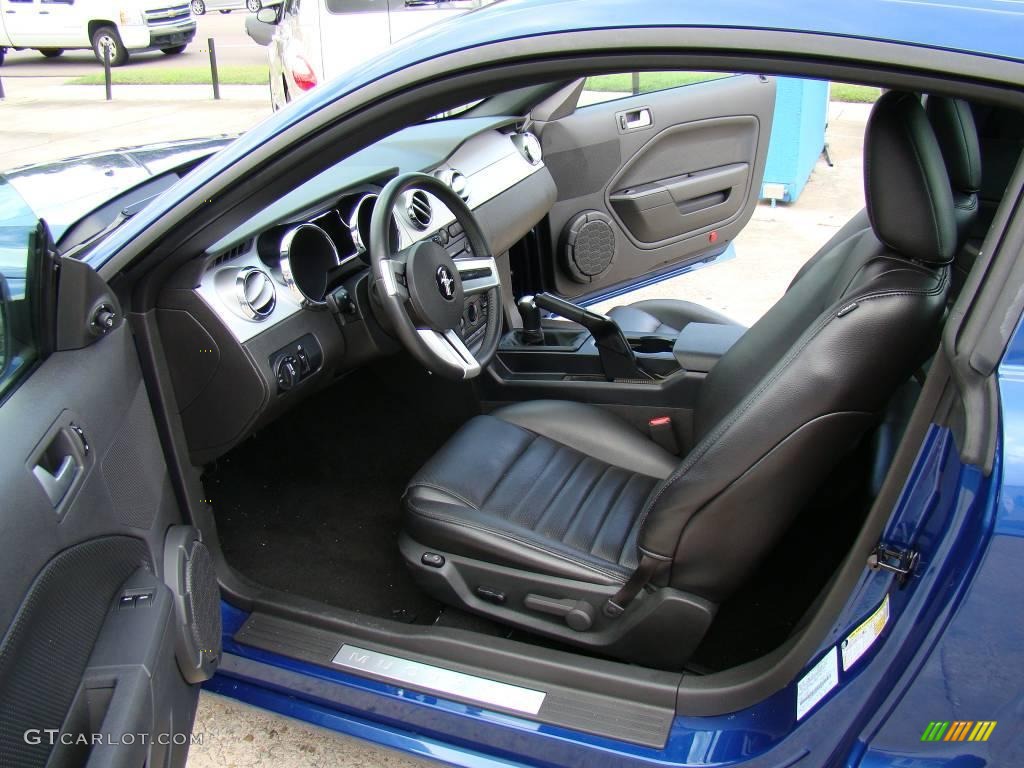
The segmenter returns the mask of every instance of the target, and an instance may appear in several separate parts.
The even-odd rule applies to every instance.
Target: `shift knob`
[[[532,295],[527,295],[520,298],[517,304],[518,308],[523,320],[523,324],[522,335],[524,342],[530,344],[543,342],[544,336],[541,326],[541,317],[540,310],[537,306]]]

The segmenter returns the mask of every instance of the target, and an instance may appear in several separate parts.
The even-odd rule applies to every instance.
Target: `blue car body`
[[[1002,434],[991,473],[961,462],[948,429],[932,426],[882,539],[889,544],[917,548],[921,560],[914,577],[903,587],[888,570],[865,571],[838,620],[805,669],[791,684],[748,709],[717,717],[677,716],[663,750],[642,747],[542,724],[297,661],[236,643],[232,638],[248,614],[223,604],[225,662],[207,689],[409,753],[465,766],[534,765],[722,765],[997,766],[1024,765],[1024,626],[1019,613],[1024,572],[1024,331],[1018,329],[999,369]],[[871,0],[845,4],[768,2],[686,3],[656,0],[508,0],[398,46],[255,127],[155,201],[88,256],[94,267],[103,265],[168,210],[272,138],[344,96],[383,77],[439,55],[506,40],[619,27],[716,28],[812,32],[871,41],[896,41],[927,49],[971,52],[1012,62],[1024,61],[1024,17],[1014,3],[971,0],[950,3]],[[886,602],[890,616],[879,639],[850,670],[838,669],[838,682],[799,721],[796,717],[797,681],[838,650],[842,641]],[[922,738],[933,721],[998,722],[987,741],[927,741]]]

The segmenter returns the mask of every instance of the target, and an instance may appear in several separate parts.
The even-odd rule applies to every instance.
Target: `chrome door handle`
[[[62,458],[55,473],[52,473],[39,463],[31,470],[54,507],[57,507],[69,490],[77,474],[78,466],[73,456],[69,454]]]
[[[652,115],[649,108],[644,107],[639,109],[627,111],[619,114],[620,124],[623,130],[634,130],[648,127],[652,125]]]

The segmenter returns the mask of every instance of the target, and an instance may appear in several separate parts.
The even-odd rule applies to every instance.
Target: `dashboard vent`
[[[235,295],[243,317],[250,320],[259,321],[263,320],[270,316],[276,304],[276,290],[270,276],[261,269],[254,267],[249,267],[239,271],[235,283]]]
[[[229,249],[217,257],[211,265],[211,267],[218,266],[239,256],[246,253],[252,248],[253,239],[246,239],[237,245]]]
[[[470,190],[468,178],[460,172],[453,169],[448,183],[452,190],[464,201],[468,202],[470,197]]]
[[[430,226],[432,219],[432,208],[429,197],[423,191],[417,190],[412,193],[408,199],[407,214],[411,224],[419,231],[425,231]]]

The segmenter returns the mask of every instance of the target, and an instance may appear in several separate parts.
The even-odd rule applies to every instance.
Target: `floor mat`
[[[227,561],[242,574],[266,586],[374,616],[409,622],[432,623],[440,613],[440,604],[420,591],[412,581],[399,554],[397,540],[401,522],[401,496],[408,479],[477,409],[470,387],[431,376],[403,356],[359,370],[285,415],[208,467],[203,479],[214,508],[218,532]]]

